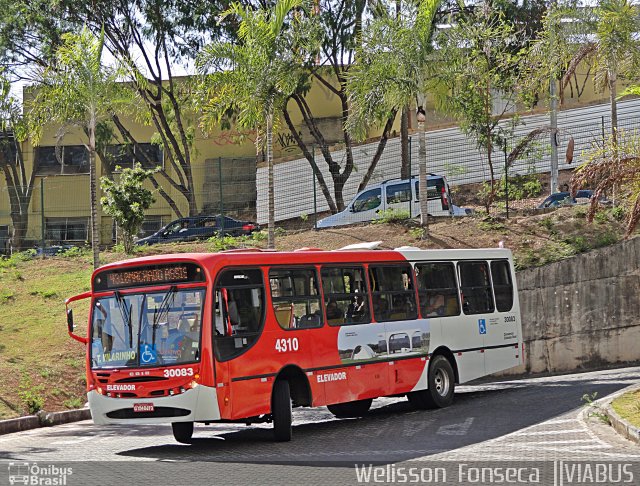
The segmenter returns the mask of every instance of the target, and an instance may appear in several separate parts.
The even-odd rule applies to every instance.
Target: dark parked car
[[[578,190],[575,198],[571,198],[570,192],[562,192],[554,193],[547,197],[537,208],[540,209],[551,207],[556,207],[566,205],[587,204],[593,196],[593,190]],[[599,202],[604,203],[608,202],[605,198],[601,198]]]
[[[136,241],[137,246],[138,245],[173,242],[180,241],[188,241],[200,239],[206,239],[215,236],[219,236],[221,232],[225,235],[235,236],[248,235],[255,231],[260,231],[259,225],[255,223],[245,221],[241,221],[225,216],[215,215],[217,216],[202,216],[182,218],[174,221],[170,223],[155,233],[149,236]]]

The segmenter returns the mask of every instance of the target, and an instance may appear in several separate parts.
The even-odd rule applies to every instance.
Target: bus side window
[[[460,315],[460,308],[454,266],[452,262],[439,262],[435,263],[418,263],[415,267],[415,271],[417,278],[421,312],[423,317],[440,317]]]
[[[507,312],[511,310],[513,306],[513,283],[512,283],[510,266],[508,261],[493,261],[491,264],[491,269],[492,279],[497,310],[500,312]]]
[[[369,266],[372,283],[372,299],[374,316],[377,321],[383,321],[413,319],[417,318],[417,310],[413,282],[413,270],[409,264],[396,264],[392,265],[373,265]]]
[[[363,267],[344,267],[323,267],[321,272],[325,306],[326,317],[329,325],[361,324],[370,322],[370,313],[369,304]]]
[[[462,307],[465,314],[470,315],[475,314],[490,313],[494,311],[494,305],[489,274],[488,263],[484,262],[458,262],[458,269],[460,280],[460,288],[463,298]]]
[[[284,329],[320,328],[323,323],[316,272],[315,268],[272,268],[269,272],[269,279],[274,313],[277,323]]]
[[[240,354],[256,342],[261,332],[264,321],[264,288],[261,269],[232,269],[223,270],[218,278],[215,289],[214,317],[215,339],[214,343],[217,356],[221,360],[227,360]]]

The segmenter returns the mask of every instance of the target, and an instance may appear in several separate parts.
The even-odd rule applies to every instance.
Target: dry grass
[[[618,415],[640,429],[640,390],[624,394],[612,402],[612,407]]]

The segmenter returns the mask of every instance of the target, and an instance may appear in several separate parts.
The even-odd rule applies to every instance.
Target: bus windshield
[[[169,289],[158,292],[123,294],[117,291],[111,296],[96,299],[93,306],[91,333],[91,368],[138,367],[173,365],[197,362],[200,358],[200,345],[202,314],[204,302],[205,289],[187,289],[179,290],[174,286]]]

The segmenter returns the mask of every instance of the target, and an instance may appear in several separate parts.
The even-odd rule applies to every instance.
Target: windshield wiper
[[[170,287],[170,288],[165,295],[159,307],[154,309],[154,313],[152,325],[152,346],[155,347],[155,340],[156,332],[158,325],[160,319],[165,312],[168,312],[169,305],[173,305],[177,291],[177,287],[175,285]]]
[[[123,321],[128,327],[129,341],[129,347],[131,348],[133,345],[132,324],[131,321],[131,308],[126,306],[127,305],[121,293],[116,290],[114,294],[120,310]]]

